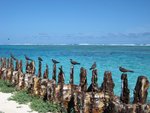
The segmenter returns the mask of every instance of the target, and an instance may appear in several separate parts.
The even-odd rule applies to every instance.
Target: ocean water
[[[135,73],[128,73],[128,83],[130,91],[130,95],[132,99],[133,95],[133,91],[137,80],[137,77],[141,75],[145,75],[149,80],[150,82],[150,46],[116,46],[86,45],[57,45],[39,46],[35,46],[31,45],[27,46],[23,45],[24,46],[7,46],[2,45],[1,47],[0,45],[0,57],[10,57],[10,53],[14,54],[18,59],[22,59],[23,61],[24,71],[25,69],[25,61],[24,54],[35,60],[36,64],[36,72],[37,74],[38,66],[38,59],[37,57],[39,56],[43,58],[42,68],[43,72],[47,63],[49,66],[49,78],[52,78],[52,65],[51,58],[56,59],[61,62],[58,66],[58,68],[61,64],[65,73],[65,82],[69,84],[70,72],[70,60],[68,59],[73,59],[81,63],[81,65],[77,66],[75,66],[75,72],[74,76],[75,84],[79,84],[79,72],[81,67],[83,67],[87,69],[88,86],[91,82],[91,72],[89,69],[95,60],[97,62],[98,76],[98,83],[100,87],[103,80],[104,72],[108,70],[112,72],[112,75],[115,86],[114,90],[115,94],[119,96],[121,91],[121,73],[119,70],[119,66],[122,66],[135,71]],[[148,97],[150,101],[150,89],[149,91]]]

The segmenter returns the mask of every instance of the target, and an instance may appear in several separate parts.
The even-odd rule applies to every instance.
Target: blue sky
[[[141,44],[145,44],[150,43],[150,0],[0,0],[0,40],[1,38],[0,44],[75,44],[80,43],[103,44],[128,44],[132,43]]]

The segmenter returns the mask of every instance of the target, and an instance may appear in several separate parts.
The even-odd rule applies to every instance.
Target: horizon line
[[[84,43],[80,44],[0,44],[0,46],[56,46],[54,45],[63,46],[70,46],[68,45],[76,46],[74,45],[79,46],[77,45],[82,46],[150,46],[150,44],[91,44]]]

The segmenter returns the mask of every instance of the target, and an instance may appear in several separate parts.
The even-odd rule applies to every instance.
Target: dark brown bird
[[[57,61],[58,60],[52,59],[52,61],[54,64],[61,63]]]
[[[26,60],[27,60],[34,61],[28,57],[29,56],[24,55]]]
[[[97,65],[96,66],[96,62],[94,62],[90,69],[91,70],[95,69]]]
[[[11,58],[16,61],[17,60],[12,53],[11,55],[10,53]]]
[[[60,72],[63,73],[63,71],[62,67],[63,66],[59,67]]]
[[[122,67],[119,67],[119,70],[124,73],[126,72],[130,72],[133,73],[134,71],[126,69]]]
[[[79,65],[81,64],[77,62],[72,60],[71,58],[70,60],[71,64],[74,65]]]
[[[39,62],[40,61],[43,61],[41,57],[38,57]]]

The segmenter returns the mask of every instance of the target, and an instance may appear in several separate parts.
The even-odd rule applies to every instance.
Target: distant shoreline
[[[0,46],[150,46],[150,44],[0,44]]]

